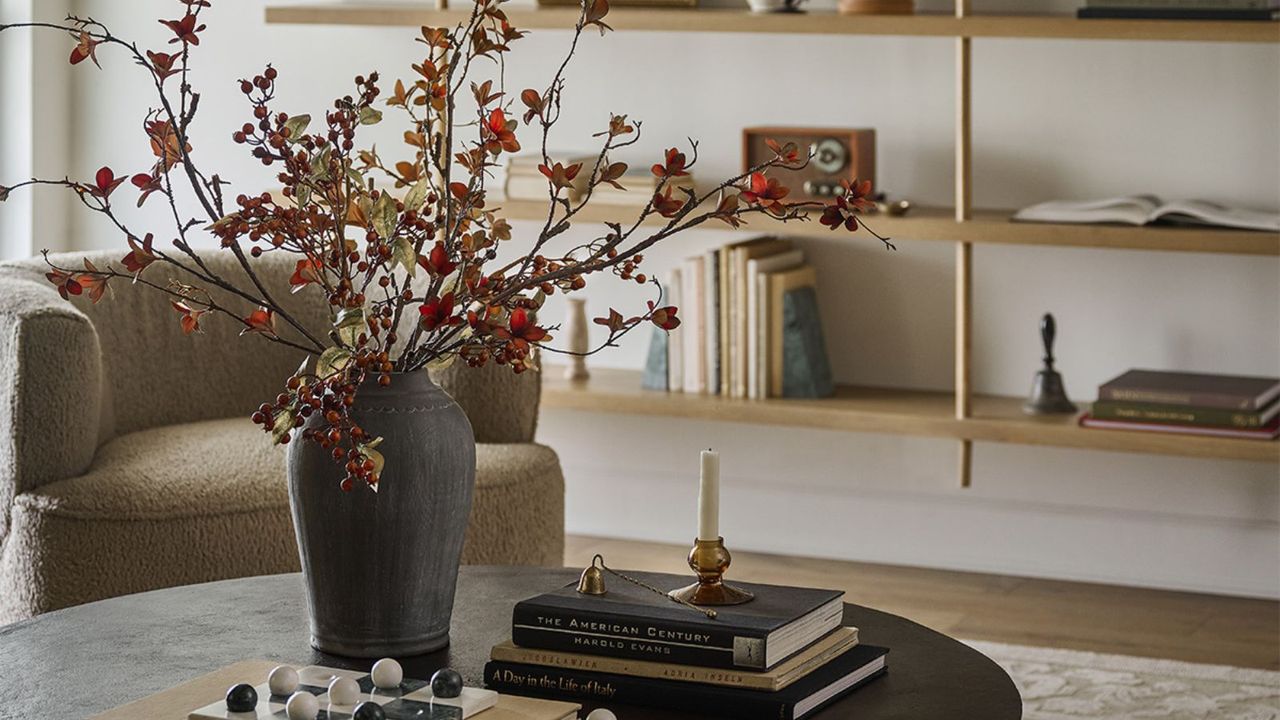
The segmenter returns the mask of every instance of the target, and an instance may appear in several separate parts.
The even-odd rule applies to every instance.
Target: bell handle
[[[1056,324],[1052,313],[1045,313],[1040,323],[1040,333],[1044,349],[1044,363],[1051,369],[1054,362],[1053,349],[1053,345],[1056,333]]]

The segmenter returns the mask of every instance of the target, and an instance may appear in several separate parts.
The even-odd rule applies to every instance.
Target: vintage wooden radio
[[[812,158],[805,168],[798,170],[770,170],[771,174],[792,188],[792,198],[825,199],[839,193],[841,180],[870,180],[875,187],[875,129],[792,128],[784,127],[751,127],[743,130],[743,149],[744,171],[771,158],[773,154],[766,144],[766,140],[771,138],[783,145],[795,142],[801,153],[812,152]]]

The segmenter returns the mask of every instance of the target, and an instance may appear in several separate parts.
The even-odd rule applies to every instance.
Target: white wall
[[[983,444],[976,448],[974,489],[956,489],[953,442],[548,410],[540,436],[560,452],[568,476],[569,531],[682,542],[692,534],[696,449],[713,445],[724,451],[726,535],[732,547],[1280,597],[1280,497],[1275,466]],[[1269,210],[1280,208],[1280,46],[1013,40],[974,42],[975,203],[1008,208],[1051,198],[1081,198],[1138,192],[1224,201]],[[618,111],[646,120],[642,160],[689,135],[702,139],[704,179],[738,168],[739,127],[757,124],[871,125],[879,131],[879,186],[922,204],[948,204],[952,193],[953,48],[945,39],[621,33],[587,38],[569,79],[570,100],[557,146],[570,147]],[[1096,385],[1132,365],[1280,375],[1280,260],[1185,254],[980,246],[976,250],[975,381],[980,392],[1025,393],[1040,357],[1035,323],[1046,309],[1059,318],[1059,366],[1074,398],[1091,400]],[[951,384],[952,248],[944,243],[904,242],[891,254],[869,239],[835,237],[801,242],[819,268],[826,333],[838,381],[942,389]],[[222,1],[212,9],[194,80],[206,93],[194,146],[240,187],[269,188],[272,178],[231,146],[228,135],[246,117],[234,81],[272,59],[281,72],[281,108],[319,113],[356,73],[381,68],[385,77],[403,76],[419,52],[411,30],[264,26],[261,0]],[[146,83],[116,55],[105,72],[76,68],[73,152],[78,174],[105,164],[134,173],[151,162],[137,119]],[[173,11],[173,2],[80,0],[79,9],[158,45],[167,33],[151,18]],[[540,30],[522,42],[508,78],[513,89],[538,84],[550,74],[567,34]],[[650,254],[652,272],[728,238],[724,233],[699,231]],[[119,238],[95,219],[76,213],[68,245],[79,247],[119,246]],[[648,338],[638,336],[592,361],[599,366],[640,367]],[[587,294],[593,310],[641,301],[637,293],[600,280]],[[380,149],[399,147],[393,127],[381,127]]]

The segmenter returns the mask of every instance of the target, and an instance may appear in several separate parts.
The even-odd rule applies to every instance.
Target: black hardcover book
[[[680,710],[684,712],[734,718],[738,720],[800,720],[887,671],[887,648],[860,644],[832,660],[828,664],[781,690],[772,692],[677,681],[633,677],[524,664],[490,661],[485,668],[486,686],[501,693],[597,703],[614,703]]]
[[[718,608],[715,620],[632,583],[614,581],[604,596],[589,596],[576,593],[576,584],[517,603],[513,612],[513,641],[517,646],[699,666],[768,670],[826,635],[841,624],[844,592],[743,583],[737,585],[753,593],[756,599],[742,605]],[[666,592],[687,585],[691,578],[671,574],[635,573],[636,578]]]
[[[1280,12],[1267,9],[1210,9],[1176,8],[1124,7],[1087,7],[1077,9],[1077,17],[1084,19],[1159,19],[1269,21],[1280,18]]]

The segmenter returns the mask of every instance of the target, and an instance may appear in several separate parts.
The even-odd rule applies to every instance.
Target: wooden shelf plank
[[[591,379],[581,383],[563,380],[560,367],[548,366],[543,379],[543,405],[552,408],[811,428],[1108,451],[1280,463],[1280,442],[1215,438],[1080,428],[1074,416],[1028,417],[1021,412],[1021,398],[974,396],[972,418],[956,419],[952,393],[842,386],[835,397],[816,400],[745,400],[702,395],[648,391],[640,388],[640,372],[594,368]]]
[[[1157,226],[1070,225],[1009,222],[1010,211],[973,211],[970,221],[956,223],[954,209],[917,207],[904,217],[868,215],[868,222],[881,234],[900,240],[925,240],[979,243],[1195,252],[1273,256],[1280,256],[1280,233],[1204,228]],[[774,233],[799,237],[845,237],[814,221],[783,223],[764,216],[752,216],[744,229],[751,232]],[[632,222],[639,211],[631,208],[589,204],[575,218],[579,223]],[[504,209],[507,219],[544,221],[548,204],[542,202],[505,200],[492,203]],[[646,225],[661,225],[666,220],[650,218]],[[728,227],[718,223],[702,226],[721,230]]]
[[[818,11],[802,14],[759,14],[733,9],[613,8],[608,19],[614,29],[650,31],[878,35],[940,37],[1027,38],[1233,42],[1280,42],[1280,22],[1262,22],[1077,19],[1069,16],[925,15],[904,16],[846,15]],[[464,7],[441,11],[419,4],[345,5],[330,3],[268,5],[265,18],[270,23],[388,26],[450,25],[467,20],[469,9]],[[575,23],[579,10],[565,7],[534,8],[511,7],[505,10],[514,26],[526,29],[568,29]]]

